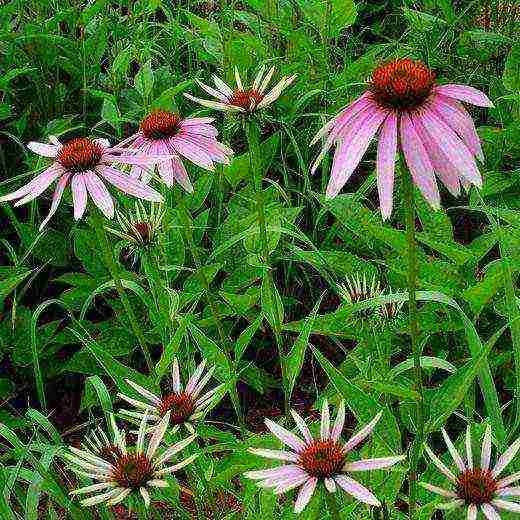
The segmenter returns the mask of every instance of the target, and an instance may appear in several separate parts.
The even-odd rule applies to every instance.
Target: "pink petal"
[[[334,477],[335,482],[345,491],[349,494],[353,496],[358,500],[367,504],[374,506],[380,506],[380,502],[378,500],[369,490],[359,483],[351,478],[344,475],[339,475]]]
[[[361,429],[357,434],[353,435],[345,445],[344,448],[345,451],[350,451],[362,442],[367,437],[371,434],[382,416],[382,412],[379,412],[374,418],[371,422]]]
[[[204,136],[208,138],[214,139],[218,136],[218,132],[216,128],[210,125],[203,124],[195,125],[196,124],[190,125],[185,125],[181,124],[180,127],[183,133],[187,133],[186,134],[196,138],[198,136]]]
[[[520,496],[520,487],[510,487],[506,488],[502,488],[497,491],[497,495],[504,497],[509,496]]]
[[[94,203],[107,218],[111,219],[114,215],[114,205],[113,200],[106,187],[96,174],[92,172],[87,172],[84,176],[86,187]]]
[[[228,98],[218,90],[215,89],[201,82],[200,80],[196,79],[195,81],[205,92],[214,97],[225,103],[228,101]]]
[[[483,513],[488,520],[501,520],[500,516],[497,512],[491,505],[487,504],[482,504],[481,508]]]
[[[77,220],[81,219],[84,213],[86,207],[87,199],[87,193],[83,174],[78,173],[72,177],[71,186],[73,200],[74,212],[74,219]]]
[[[502,488],[512,483],[517,482],[520,478],[520,471],[511,475],[500,480],[498,483],[499,488]]]
[[[334,482],[333,478],[325,478],[324,481],[325,486],[328,492],[329,491],[330,493],[334,493],[336,490],[337,489],[335,481]]]
[[[202,148],[185,136],[177,136],[171,141],[176,152],[200,167],[212,171],[214,170],[213,162],[209,154]]]
[[[440,198],[435,179],[432,166],[427,153],[422,142],[417,134],[412,121],[408,113],[403,113],[401,120],[400,135],[401,133],[401,144],[406,161],[414,182],[418,187],[427,201],[437,210],[440,206]]]
[[[405,456],[397,456],[393,457],[389,457],[369,459],[364,459],[357,461],[353,462],[349,462],[344,465],[343,470],[347,472],[364,471],[387,468],[392,466],[403,460],[404,460]]]
[[[512,512],[519,512],[520,514],[520,503],[497,499],[496,499],[492,501],[493,506],[494,506],[500,509]]]
[[[424,483],[420,482],[421,486],[430,491],[439,495],[449,498],[457,498],[457,494],[454,492],[450,490],[446,490],[437,486],[432,485],[428,483]]]
[[[186,170],[180,158],[176,156],[171,160],[171,164],[173,175],[179,184],[189,193],[193,193],[193,187]]]
[[[29,142],[27,145],[28,148],[35,153],[41,156],[52,158],[55,158],[59,152],[60,146],[47,144],[38,142]]]
[[[300,431],[304,438],[307,443],[311,443],[313,440],[312,436],[309,429],[306,424],[302,417],[294,410],[291,410],[291,413],[299,431]]]
[[[482,180],[473,156],[466,146],[453,130],[440,119],[435,113],[426,108],[417,118],[421,122],[428,133],[437,144],[444,152],[448,159],[465,178],[472,183],[480,187],[482,184]]]
[[[383,124],[379,139],[377,157],[377,181],[380,205],[382,216],[384,220],[390,217],[392,211],[395,164],[397,149],[397,115],[393,111],[389,113],[387,118]]]
[[[54,164],[33,179],[24,186],[9,194],[0,197],[0,202],[4,202],[21,198],[29,194],[38,192],[41,193],[55,180],[61,175],[65,173],[63,169],[59,164]]]
[[[191,395],[199,380],[205,368],[206,364],[206,360],[204,358],[201,363],[197,367],[189,379],[185,389],[185,393]]]
[[[502,472],[513,459],[516,455],[520,447],[520,437],[510,446],[498,460],[492,472],[492,473],[495,478],[499,476]]]
[[[294,511],[297,514],[302,512],[309,502],[313,494],[317,484],[317,478],[311,478],[306,481],[299,491],[295,504]]]
[[[269,419],[265,419],[265,423],[269,430],[280,440],[284,443],[292,448],[297,452],[299,452],[305,448],[305,444],[295,435],[291,432]]]
[[[471,117],[460,103],[450,98],[440,95],[436,95],[432,101],[432,110],[449,126],[460,136],[472,154],[478,157],[483,162],[484,158],[479,137],[476,130],[475,125]]]
[[[491,437],[491,427],[488,425],[485,432],[482,445],[481,456],[481,468],[486,470],[489,469],[490,464],[492,440]]]
[[[361,160],[369,145],[372,139],[387,116],[389,111],[377,108],[370,112],[366,119],[358,119],[352,126],[348,137],[343,138],[335,155],[330,179],[326,193],[327,198],[333,198],[337,195],[348,180]]]
[[[53,195],[51,206],[50,210],[47,216],[42,222],[39,229],[41,231],[49,221],[56,212],[62,197],[65,188],[69,180],[71,174],[66,173],[58,180],[55,191]]]
[[[325,398],[322,405],[321,417],[320,432],[320,436],[322,440],[328,439],[330,434],[330,419],[328,402],[326,398]]]
[[[466,430],[465,443],[466,449],[467,465],[469,469],[473,469],[473,457],[472,453],[471,432],[471,428],[469,424],[468,425]]]
[[[141,155],[118,155],[107,153],[102,156],[100,161],[102,164],[111,165],[114,163],[117,163],[133,165],[144,167],[152,167],[156,163],[161,160],[166,160],[166,158],[161,156]]]
[[[462,458],[456,449],[447,433],[443,427],[441,431],[447,447],[456,465],[461,472],[463,472],[467,469]]]
[[[300,476],[296,476],[283,480],[279,481],[277,485],[275,490],[275,494],[282,494],[293,489],[298,487],[305,483],[310,477],[305,473]]]
[[[172,375],[172,389],[174,393],[179,393],[181,389],[180,375],[179,370],[179,366],[177,358],[174,358],[174,362],[173,362],[171,371]]]
[[[249,451],[254,454],[262,457],[272,459],[285,461],[292,462],[298,462],[299,457],[296,453],[283,450],[260,449],[256,448],[250,448]]]
[[[472,104],[477,106],[486,107],[492,107],[494,106],[490,99],[482,92],[472,87],[463,85],[449,84],[447,85],[437,86],[435,90],[442,95]]]
[[[122,191],[133,196],[152,202],[163,202],[163,197],[157,192],[145,184],[134,179],[108,166],[98,167],[96,171],[109,182]]]
[[[345,401],[343,400],[339,403],[336,419],[334,423],[333,428],[331,434],[331,438],[336,442],[338,442],[340,438],[344,425],[345,419]]]
[[[245,472],[244,475],[248,478],[255,480],[270,478],[271,479],[279,478],[283,478],[283,479],[295,476],[295,475],[302,476],[304,472],[299,466],[293,465],[284,465],[279,467],[261,470],[251,471]]]

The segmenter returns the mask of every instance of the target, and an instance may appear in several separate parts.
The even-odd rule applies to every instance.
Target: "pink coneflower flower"
[[[183,424],[190,432],[194,431],[191,423],[200,418],[213,403],[216,392],[222,388],[223,384],[216,386],[202,395],[200,395],[212,377],[215,367],[211,367],[205,373],[206,360],[202,361],[190,377],[184,389],[181,384],[178,361],[175,357],[172,367],[172,379],[171,392],[158,396],[147,390],[131,380],[125,380],[145,401],[137,400],[123,394],[118,394],[119,397],[138,409],[137,411],[121,410],[124,415],[140,420],[146,414],[154,421],[158,422],[168,413],[172,431],[177,431]]]
[[[319,482],[323,482],[327,491],[334,493],[338,486],[358,500],[372,506],[380,506],[379,500],[369,490],[348,475],[353,472],[386,468],[390,467],[404,459],[404,456],[360,460],[353,462],[347,461],[347,454],[362,442],[370,435],[381,417],[381,413],[343,445],[339,440],[345,422],[345,401],[340,402],[336,419],[331,429],[328,402],[324,399],[321,416],[320,438],[314,440],[306,423],[298,413],[292,409],[291,413],[304,440],[271,420],[265,419],[266,426],[278,439],[291,448],[291,451],[250,448],[250,452],[266,458],[285,461],[290,463],[271,469],[246,472],[244,476],[259,481],[259,487],[274,488],[277,495],[300,487],[296,501],[294,511],[299,514],[309,502]]]
[[[184,158],[205,169],[214,171],[214,163],[229,164],[233,151],[216,139],[218,132],[212,124],[214,118],[182,118],[179,114],[163,110],[157,110],[147,115],[140,123],[139,131],[122,142],[119,146],[125,146],[142,154],[156,156],[168,156],[169,160],[164,160],[157,163],[158,173],[163,182],[170,188],[176,180],[187,192],[192,192],[193,188],[182,160]],[[146,182],[150,181],[150,170],[135,165],[130,172],[131,176],[136,177],[142,176],[142,180]]]
[[[475,466],[473,461],[470,426],[466,433],[466,460],[459,454],[446,432],[442,430],[443,437],[458,470],[454,473],[426,446],[426,451],[436,466],[450,481],[452,486],[451,490],[440,488],[427,483],[420,483],[423,487],[437,494],[452,500],[443,506],[444,508],[467,507],[467,520],[473,520],[477,518],[479,508],[488,520],[500,520],[499,510],[520,513],[520,503],[505,499],[511,497],[520,497],[520,487],[509,487],[520,479],[520,472],[516,472],[508,477],[498,478],[520,449],[520,438],[515,441],[498,460],[494,467],[490,470],[491,450],[491,427],[487,425],[482,444],[480,466]]]
[[[118,148],[111,148],[106,139],[75,138],[63,144],[55,137],[51,135],[50,140],[52,144],[29,142],[28,148],[39,155],[55,159],[53,164],[23,187],[9,194],[0,197],[0,202],[18,199],[16,206],[24,204],[36,198],[48,188],[54,181],[58,181],[52,200],[50,212],[41,224],[40,229],[44,227],[57,210],[64,191],[70,180],[71,186],[75,220],[79,220],[85,212],[88,193],[99,210],[108,218],[114,218],[114,202],[104,183],[103,179],[127,194],[153,202],[162,202],[162,196],[147,185],[134,179],[114,168],[114,164],[128,164],[146,167],[152,165],[157,159],[148,155],[123,154]]]
[[[184,94],[187,98],[200,104],[206,107],[224,111],[247,113],[251,113],[257,111],[266,107],[275,101],[288,86],[293,82],[296,77],[295,75],[288,77],[284,76],[270,91],[266,93],[268,85],[272,78],[275,69],[273,67],[265,74],[266,67],[262,66],[255,79],[251,87],[245,87],[243,83],[237,68],[235,66],[235,72],[236,88],[232,89],[223,81],[214,74],[213,79],[216,89],[209,86],[197,80],[197,82],[203,90],[219,101],[201,99],[186,93]]]
[[[395,161],[400,136],[400,145],[414,182],[433,208],[440,208],[440,199],[435,174],[454,196],[460,195],[460,182],[482,186],[482,180],[474,158],[483,159],[482,149],[473,121],[460,102],[461,101],[484,107],[493,107],[492,103],[483,93],[472,87],[452,84],[437,86],[435,74],[421,62],[408,59],[398,59],[380,66],[374,71],[367,91],[323,127],[313,140],[312,144],[326,135],[326,141],[312,168],[313,173],[329,149],[336,143],[336,147],[330,179],[326,193],[327,198],[333,198],[338,194],[356,168],[374,136],[378,133],[377,172],[378,191],[383,218],[388,218],[392,211]]]
[[[140,495],[147,508],[151,501],[149,490],[168,487],[168,483],[164,478],[183,468],[197,458],[197,453],[173,465],[167,466],[175,455],[190,444],[197,435],[192,435],[163,450],[160,447],[168,427],[169,415],[167,414],[151,431],[151,437],[146,441],[147,417],[142,418],[135,447],[127,447],[125,435],[115,427],[113,443],[108,440],[108,436],[103,433],[99,436],[105,440],[96,439],[90,448],[85,446],[81,449],[70,447],[68,452],[64,453],[64,457],[72,463],[70,469],[79,475],[94,480],[94,484],[72,491],[70,495],[92,495],[82,500],[81,505],[87,507],[102,503],[113,505],[120,503],[132,494]]]

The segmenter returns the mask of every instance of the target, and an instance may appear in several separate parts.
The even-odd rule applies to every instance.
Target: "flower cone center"
[[[145,222],[136,222],[133,226],[134,230],[139,241],[145,244],[149,244],[151,241],[152,229],[149,223]]]
[[[172,393],[163,398],[161,403],[159,406],[159,413],[162,417],[170,410],[170,424],[175,425],[184,423],[192,414],[195,408],[195,403],[192,397],[183,392],[181,393]]]
[[[252,110],[263,100],[264,96],[260,93],[253,89],[248,90],[235,90],[231,97],[229,99],[229,104],[240,107],[248,111]]]
[[[121,449],[118,446],[112,445],[108,446],[103,446],[99,453],[100,457],[105,460],[115,465],[119,459],[123,456]]]
[[[300,454],[298,464],[311,476],[319,478],[328,478],[340,472],[345,462],[345,454],[341,445],[331,440],[319,440],[313,442],[310,446],[306,447]]]
[[[113,480],[117,482],[123,488],[137,489],[145,485],[148,481],[153,479],[153,467],[150,459],[141,453],[132,453],[123,455],[116,461],[112,476]]]
[[[484,470],[480,468],[476,468],[471,470],[467,470],[458,476],[456,485],[459,498],[463,499],[468,504],[473,504],[478,505],[491,502],[498,487],[498,483],[489,470]]]
[[[103,149],[101,145],[88,138],[75,138],[64,144],[58,153],[57,157],[57,161],[66,169],[73,172],[81,172],[94,169],[98,165],[103,153]]]
[[[436,76],[423,62],[406,59],[398,59],[377,67],[373,73],[370,85],[370,89],[377,103],[383,107],[401,110],[409,110],[414,109],[422,105],[430,95],[435,84]]]
[[[146,138],[154,140],[157,140],[173,136],[179,131],[181,119],[179,115],[172,112],[161,110],[157,110],[146,116],[140,123],[140,129]]]

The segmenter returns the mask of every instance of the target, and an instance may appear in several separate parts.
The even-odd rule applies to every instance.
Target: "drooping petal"
[[[172,141],[172,145],[177,153],[204,169],[211,171],[213,171],[214,167],[212,159],[207,150],[186,136],[179,135]]]
[[[207,85],[200,81],[201,80],[195,79],[196,83],[207,93],[212,96],[218,99],[224,103],[227,103],[228,99],[227,97],[218,90],[215,89]]]
[[[380,502],[372,493],[372,492],[356,481],[344,475],[339,475],[334,477],[335,482],[345,491],[360,501],[373,506],[380,506]]]
[[[73,202],[74,210],[74,219],[77,220],[81,219],[83,215],[86,208],[87,200],[87,192],[86,188],[85,181],[83,174],[78,173],[73,176],[71,182],[71,186]]]
[[[411,118],[408,113],[403,113],[401,117],[400,133],[401,135],[401,144],[407,165],[412,176],[413,180],[425,198],[433,208],[440,209],[440,197],[434,175],[432,166],[426,150],[415,129]]]
[[[181,389],[181,383],[180,379],[179,366],[177,357],[175,357],[173,362],[171,371],[172,377],[172,389],[174,393],[179,393]]]
[[[147,449],[146,456],[148,459],[152,459],[157,449],[162,441],[168,427],[170,419],[171,412],[169,410],[159,423],[154,430]]]
[[[125,500],[132,491],[132,489],[126,489],[120,488],[120,493],[108,501],[107,500],[107,505],[112,506],[117,504]]]
[[[94,203],[107,218],[112,219],[114,215],[114,204],[111,196],[106,187],[94,172],[86,172],[84,175],[85,183],[88,191]]]
[[[128,378],[124,381],[131,387],[139,394],[150,400],[150,401],[156,405],[161,405],[161,399],[153,393]]]
[[[491,451],[492,442],[491,435],[491,427],[489,424],[486,428],[483,440],[481,454],[481,469],[488,470],[490,465]]]
[[[230,111],[245,112],[245,110],[241,107],[233,105],[220,102],[207,100],[193,96],[187,93],[182,94],[187,98],[201,105],[206,107],[224,111]]]
[[[82,494],[86,494],[106,489],[111,488],[117,487],[117,484],[113,482],[103,482],[91,485],[71,491],[70,494],[71,496]]]
[[[197,436],[197,434],[193,434],[172,445],[161,454],[157,459],[156,465],[159,466],[170,460],[174,455],[181,451],[190,444],[192,443]]]
[[[389,218],[392,212],[395,165],[397,149],[397,116],[392,110],[388,115],[382,126],[378,144],[377,161],[377,182],[380,205],[383,220]]]
[[[392,466],[405,459],[405,456],[397,456],[393,457],[389,457],[369,459],[364,459],[357,461],[351,462],[347,462],[343,467],[343,471],[350,472],[362,471],[366,471],[387,468]]]
[[[498,482],[498,487],[501,488],[505,487],[512,483],[517,482],[520,478],[520,471],[516,472],[509,476],[502,479]]]
[[[145,504],[145,508],[147,508],[149,507],[151,502],[149,493],[148,492],[144,487],[140,487],[139,490],[140,493],[143,499]]]
[[[305,448],[305,444],[298,437],[288,430],[269,419],[265,419],[265,423],[268,429],[280,440],[292,448],[297,452],[299,452]]]
[[[48,188],[52,182],[65,173],[62,167],[59,165],[54,164],[34,178],[24,186],[15,191],[0,197],[0,202],[4,202],[28,196],[30,201]],[[37,194],[33,196],[32,194]]]
[[[223,81],[217,76],[213,73],[212,78],[216,87],[225,95],[229,97],[233,95],[233,90]]]
[[[435,91],[445,96],[469,103],[478,106],[490,108],[494,106],[490,99],[482,92],[475,88],[467,85],[448,84],[435,87]]]
[[[60,147],[54,144],[49,145],[44,143],[36,142],[30,142],[26,145],[31,151],[41,156],[52,158],[56,157],[59,151]]]
[[[87,499],[85,499],[80,502],[83,507],[89,507],[103,502],[107,502],[115,497],[117,497],[123,492],[123,488],[119,487],[102,494],[96,495]]]
[[[350,451],[360,444],[362,442],[371,434],[382,416],[382,412],[379,412],[374,418],[371,422],[364,427],[356,434],[351,437],[345,445],[344,448],[345,451]]]
[[[302,475],[296,476],[275,482],[274,481],[271,485],[268,481],[264,481],[263,484],[267,484],[269,488],[270,487],[276,486],[274,490],[275,494],[283,494],[302,485],[312,477],[304,473]]]
[[[104,167],[98,167],[96,171],[101,175],[109,182],[127,194],[152,202],[163,202],[163,197],[156,191],[145,184],[134,179],[110,167],[106,166]]]
[[[273,479],[278,478],[283,479],[295,476],[296,475],[301,476],[305,473],[299,466],[295,465],[285,465],[280,467],[245,472],[244,476],[249,479],[258,480],[270,478]]]
[[[304,483],[299,492],[295,503],[294,512],[297,514],[302,512],[309,502],[313,494],[317,484],[317,478],[311,478]]]
[[[504,497],[511,496],[520,496],[520,487],[504,487],[506,488],[501,488],[497,491],[497,495],[500,496]]]
[[[40,232],[42,230],[56,212],[62,197],[65,188],[68,182],[70,177],[70,173],[66,173],[61,176],[57,183],[53,196],[50,210],[48,214],[41,224],[39,228]]]

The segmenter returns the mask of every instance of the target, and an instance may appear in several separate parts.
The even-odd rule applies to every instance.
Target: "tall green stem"
[[[335,493],[330,493],[324,489],[325,498],[327,506],[328,511],[331,519],[334,520],[341,520],[341,519]]]
[[[410,455],[410,472],[409,476],[410,492],[409,514],[410,520],[415,518],[417,495],[418,465],[424,437],[424,411],[422,370],[420,362],[421,352],[419,337],[418,314],[416,296],[418,271],[417,254],[417,246],[415,236],[415,206],[413,181],[410,173],[402,160],[402,181],[405,213],[408,268],[408,299],[409,323],[414,372],[414,386],[420,397],[417,406],[417,431]]]
[[[97,210],[94,210],[92,216],[94,226],[98,240],[101,245],[105,259],[105,263],[114,281],[118,295],[121,301],[133,332],[137,339],[144,355],[147,366],[150,372],[152,369],[152,362],[144,334],[135,315],[129,300],[123,287],[119,269],[114,259],[112,250],[105,230],[103,217],[99,214]]]
[[[185,237],[187,242],[196,267],[196,275],[204,290],[205,297],[218,333],[222,348],[228,354],[227,343],[227,338],[220,317],[216,303],[211,292],[209,281],[204,271],[198,250],[193,238],[193,232],[191,216],[184,203],[183,197],[180,193],[176,198],[178,208]],[[232,387],[230,396],[241,427],[244,431],[245,423],[238,393],[235,383]]]

